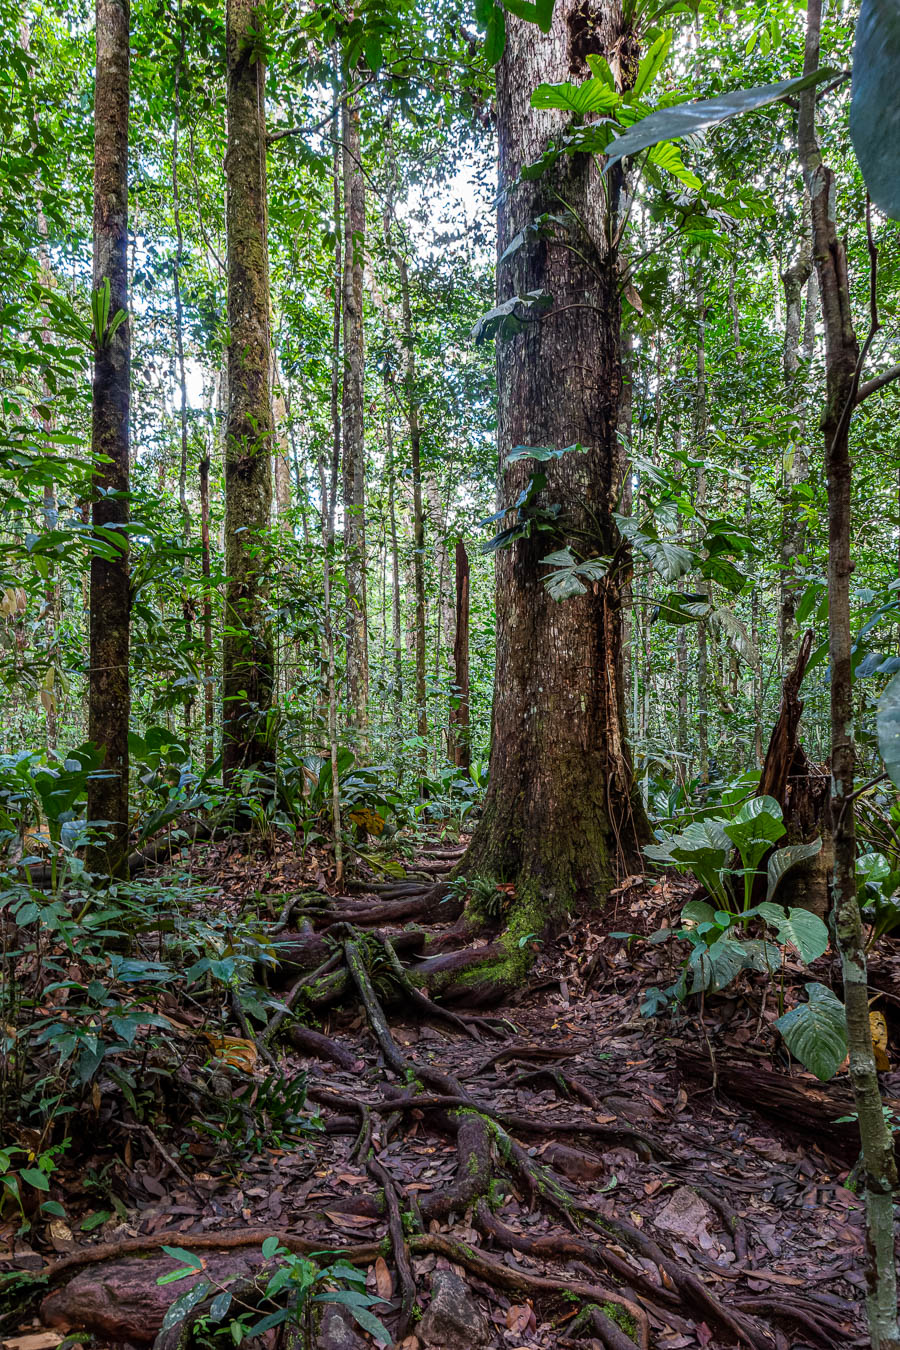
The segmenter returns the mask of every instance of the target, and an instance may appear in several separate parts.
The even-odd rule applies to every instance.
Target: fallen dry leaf
[[[385,1300],[390,1300],[393,1293],[393,1283],[390,1271],[384,1257],[378,1256],[375,1262],[375,1272],[376,1290],[379,1297]]]

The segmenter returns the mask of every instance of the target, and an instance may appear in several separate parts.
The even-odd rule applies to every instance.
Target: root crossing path
[[[236,1167],[181,1150],[182,1163],[149,1131],[143,1196],[114,1235],[85,1240],[46,1264],[43,1322],[64,1331],[88,1330],[103,1341],[182,1346],[225,1286],[259,1299],[262,1241],[274,1234],[291,1253],[341,1252],[367,1270],[369,1289],[385,1300],[377,1309],[398,1346],[595,1347],[648,1350],[740,1345],[756,1350],[812,1350],[865,1344],[859,1305],[860,1212],[840,1183],[841,1166],[808,1144],[799,1146],[750,1113],[679,1077],[675,1053],[679,1040],[701,1035],[697,1027],[669,1031],[637,1018],[638,979],[601,922],[540,953],[529,983],[493,1009],[464,1007],[466,989],[483,1005],[483,989],[457,978],[493,950],[492,936],[467,941],[442,880],[457,855],[436,849],[411,868],[418,877],[363,896],[286,903],[276,925],[284,957],[282,1006],[262,1032],[240,1025],[258,1045],[258,1079],[307,1077],[307,1103],[320,1127],[292,1142],[281,1136]],[[162,1326],[166,1302],[187,1286],[155,1284],[174,1265],[163,1246],[185,1249],[202,1260],[212,1288],[175,1326]]]

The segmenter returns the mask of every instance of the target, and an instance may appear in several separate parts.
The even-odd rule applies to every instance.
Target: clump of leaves
[[[157,1278],[160,1285],[201,1276],[167,1311],[160,1330],[164,1333],[188,1321],[208,1335],[222,1329],[234,1346],[286,1324],[300,1330],[302,1344],[311,1343],[314,1311],[323,1304],[343,1305],[358,1325],[385,1345],[391,1342],[390,1333],[370,1309],[385,1300],[365,1292],[365,1273],[340,1258],[340,1253],[321,1251],[308,1257],[290,1252],[273,1234],[262,1243],[262,1256],[267,1264],[261,1277],[262,1293],[250,1304],[236,1274],[215,1283],[203,1275],[203,1262],[194,1253],[178,1247],[163,1247],[168,1256],[181,1263],[176,1269]],[[320,1266],[316,1258],[338,1258]]]

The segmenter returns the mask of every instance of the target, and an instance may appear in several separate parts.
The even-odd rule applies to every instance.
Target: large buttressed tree
[[[109,289],[109,307],[95,305],[95,352],[92,403],[92,452],[95,458],[92,524],[99,537],[90,568],[90,648],[89,737],[104,753],[103,771],[88,781],[88,819],[107,822],[105,840],[91,847],[90,866],[114,876],[127,872],[130,684],[129,669],[130,591],[127,528],[129,513],[130,375],[129,324],[116,322],[128,303],[128,154],[130,61],[129,44],[130,0],[96,0],[96,46],[93,248],[93,283],[96,294]]]
[[[272,415],[270,393],[271,350],[269,272],[267,233],[264,8],[250,0],[227,0],[226,23],[227,61],[227,148],[228,390],[225,462],[225,557],[227,580],[223,650],[223,771],[228,784],[242,768],[264,766],[274,758],[267,736],[267,716],[274,688],[274,648],[267,603],[268,593],[265,534],[272,509]]]
[[[614,69],[629,59],[630,44],[616,3],[557,0],[551,30],[545,37],[534,24],[509,17],[506,48],[497,71],[500,201],[498,212],[498,300],[541,290],[553,296],[551,309],[512,338],[498,340],[498,441],[503,505],[516,502],[537,467],[548,477],[537,503],[561,508],[554,529],[523,538],[496,553],[497,642],[490,782],[482,818],[460,870],[514,881],[522,909],[510,929],[561,920],[575,902],[603,898],[619,867],[636,864],[648,829],[636,795],[625,733],[619,568],[563,603],[552,599],[543,585],[549,570],[540,560],[570,545],[578,557],[611,557],[620,543],[612,515],[623,475],[616,428],[621,385],[620,322],[615,234],[618,224],[617,179],[606,180],[588,155],[561,156],[540,178],[520,182],[520,170],[536,161],[565,126],[566,114],[532,110],[529,97],[539,84],[588,78],[587,54],[603,52]],[[549,238],[528,237],[523,246],[503,257],[518,234],[546,212],[561,219]],[[584,447],[542,464],[521,457],[505,467],[510,452],[520,446],[560,448]]]

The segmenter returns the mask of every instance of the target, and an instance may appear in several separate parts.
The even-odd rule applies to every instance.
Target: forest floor
[[[406,1349],[430,1345],[461,1349],[634,1345],[670,1350],[737,1344],[792,1350],[867,1344],[861,1315],[863,1238],[861,1200],[844,1185],[855,1156],[852,1125],[833,1125],[847,1108],[846,1078],[826,1088],[779,1056],[761,983],[745,983],[700,1010],[648,1021],[637,1014],[642,992],[672,958],[667,948],[608,936],[621,930],[648,932],[673,921],[686,895],[685,883],[632,879],[597,913],[538,951],[529,981],[499,1007],[468,1012],[459,1005],[456,1024],[369,985],[373,1005],[352,996],[321,1010],[316,1054],[274,1041],[272,1059],[286,1081],[306,1074],[306,1108],[322,1127],[296,1136],[287,1125],[242,1145],[196,1129],[196,1121],[149,1128],[120,1102],[75,1172],[63,1173],[67,1219],[16,1240],[11,1222],[0,1228],[0,1270],[43,1273],[49,1290],[41,1307],[26,1299],[4,1319],[9,1350],[50,1350],[66,1335],[98,1345],[149,1344],[180,1285],[155,1283],[178,1264],[161,1251],[163,1244],[197,1253],[216,1288],[259,1267],[262,1240],[275,1233],[294,1251],[345,1251],[368,1270],[368,1289],[388,1301],[375,1309]],[[216,844],[195,848],[191,869],[208,877],[210,907],[238,911],[261,892],[259,861]],[[219,1053],[232,1059],[230,1078],[276,1079],[267,1054],[236,1040]],[[290,855],[266,866],[272,909],[299,883]],[[329,1350],[372,1343],[343,1323],[318,1342]],[[101,1208],[97,1178],[103,1177],[115,1209],[88,1234],[79,1223]],[[411,866],[450,867],[454,851],[436,843]],[[390,903],[371,895],[353,902],[370,915]],[[172,1021],[178,1035],[190,1033],[190,1008]],[[900,1074],[887,1074],[885,1091],[900,1096]],[[396,937],[405,930],[388,921],[377,930]]]

